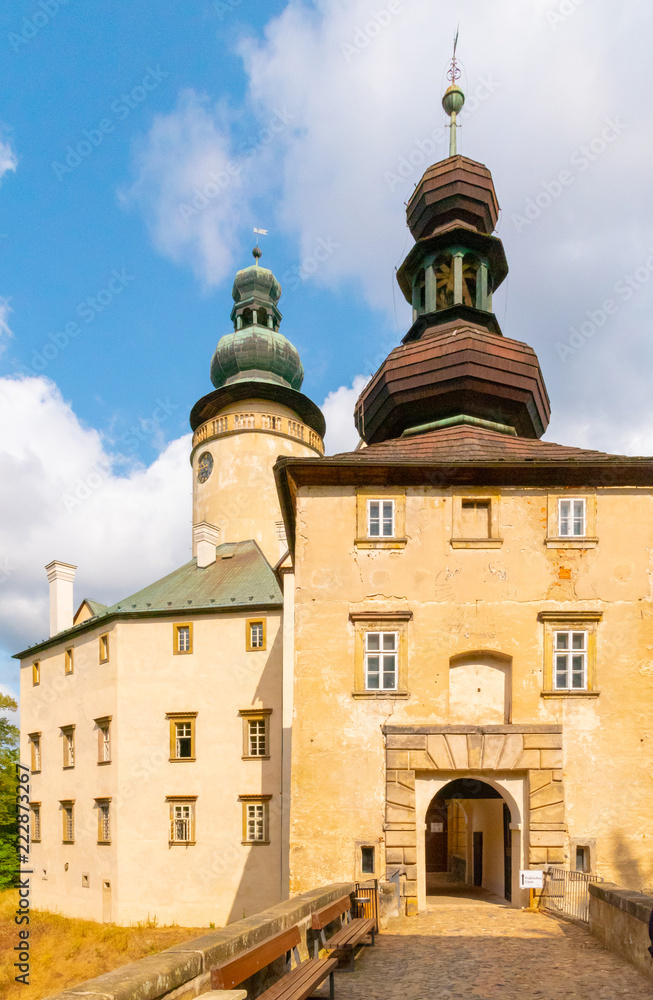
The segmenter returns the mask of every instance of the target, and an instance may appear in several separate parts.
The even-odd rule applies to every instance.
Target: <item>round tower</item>
[[[237,272],[232,291],[234,302],[231,317],[235,330],[221,338],[211,361],[211,381],[216,389],[196,402],[189,417],[193,434],[191,458],[193,473],[193,554],[197,555],[197,542],[207,534],[220,543],[254,539],[273,566],[286,550],[285,537],[273,471],[278,456],[319,457],[324,453],[325,420],[319,408],[300,391],[304,373],[297,349],[278,331],[282,317],[277,305],[282,289],[271,271],[258,265],[262,253],[258,247],[253,251],[255,264]]]

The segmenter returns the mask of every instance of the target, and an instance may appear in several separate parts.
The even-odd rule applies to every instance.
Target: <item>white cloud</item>
[[[157,116],[147,136],[140,142],[135,155],[136,181],[119,195],[124,205],[137,204],[147,220],[155,247],[164,255],[179,263],[189,264],[200,279],[208,285],[217,285],[232,272],[233,263],[232,236],[244,206],[241,185],[242,164],[232,156],[229,130],[219,109],[210,105],[209,101],[192,90],[181,92],[176,109],[169,114]]]
[[[358,375],[354,377],[352,387],[342,386],[328,394],[321,407],[325,417],[327,428],[325,438],[325,444],[326,454],[330,455],[355,449],[360,439],[355,427],[353,417],[355,404],[363,388],[369,380],[368,376]]]
[[[0,631],[5,649],[13,652],[48,635],[48,586],[43,567],[54,558],[79,565],[74,589],[76,605],[86,596],[110,604],[170,571],[190,559],[190,501],[189,436],[171,442],[149,467],[136,466],[123,476],[114,470],[124,467],[124,458],[108,453],[97,430],[83,426],[52,381],[42,378],[0,378],[0,594]]]
[[[17,156],[9,140],[3,139],[0,135],[0,182],[4,174],[10,171],[15,172],[18,164]]]

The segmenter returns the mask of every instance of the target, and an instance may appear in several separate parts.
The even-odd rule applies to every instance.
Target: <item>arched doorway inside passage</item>
[[[522,865],[522,850],[521,823],[524,806],[524,780],[522,776],[475,774],[471,772],[463,775],[454,773],[416,781],[416,797],[418,828],[422,833],[418,838],[418,909],[426,908],[428,896],[456,885],[456,893],[466,886],[472,890],[481,888],[514,906],[523,905],[518,887],[519,869]]]

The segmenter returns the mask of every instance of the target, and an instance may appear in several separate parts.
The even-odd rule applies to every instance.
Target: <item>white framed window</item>
[[[109,762],[111,758],[110,724],[106,723],[100,727],[100,735],[99,739],[100,745],[100,760],[103,762]]]
[[[173,652],[176,654],[191,654],[193,651],[193,630],[192,623],[181,623],[173,625]]]
[[[110,805],[110,800],[96,800],[98,807],[98,843],[111,843]]]
[[[185,721],[177,721],[174,723],[175,727],[175,758],[180,759],[189,758],[193,756],[192,723],[189,719]]]
[[[251,644],[252,649],[259,649],[263,647],[263,622],[256,622],[250,624]]]
[[[33,774],[41,771],[41,733],[31,733],[29,736],[31,751],[31,770]]]
[[[572,690],[583,690],[587,688],[587,631],[556,631],[554,635],[554,685],[555,689]]]
[[[73,768],[75,765],[75,726],[62,727],[63,743],[63,768]]]
[[[247,830],[246,839],[249,841],[261,841],[265,839],[265,803],[248,803],[246,807],[247,811]]]
[[[585,498],[569,498],[567,499],[559,499],[558,506],[558,529],[560,537],[583,537],[586,533],[586,503]]]
[[[41,842],[41,802],[37,803],[31,803],[31,814],[32,818],[31,831],[31,838],[33,842]]]
[[[365,635],[365,686],[367,690],[395,690],[397,686],[398,646],[398,632],[367,631]]]
[[[74,802],[70,801],[62,801],[63,829],[63,843],[74,843]]]
[[[367,504],[367,508],[368,536],[372,538],[381,537],[394,537],[395,533],[395,504],[394,499],[368,499]]]
[[[195,842],[195,799],[169,799],[170,809],[170,844],[191,844]]]
[[[267,755],[267,725],[266,718],[249,718],[248,723],[249,751],[248,756],[259,757]]]

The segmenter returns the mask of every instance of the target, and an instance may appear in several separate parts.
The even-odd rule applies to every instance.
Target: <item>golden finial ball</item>
[[[464,92],[454,83],[449,86],[442,99],[442,105],[447,115],[450,115],[454,113],[458,114],[462,110],[465,100]]]

